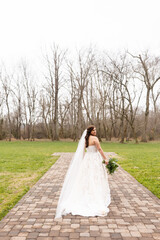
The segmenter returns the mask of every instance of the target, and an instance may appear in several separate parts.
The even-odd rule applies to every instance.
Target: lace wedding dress
[[[107,170],[102,162],[103,160],[101,155],[94,144],[85,149],[88,151],[84,154],[77,172],[76,172],[74,177],[74,181],[72,181],[72,186],[69,191],[68,187],[68,193],[62,202],[60,198],[55,218],[61,217],[62,215],[66,215],[70,213],[73,215],[92,216],[106,216],[109,211],[108,207],[111,202],[110,191],[108,180]],[[65,189],[60,193],[64,192]]]

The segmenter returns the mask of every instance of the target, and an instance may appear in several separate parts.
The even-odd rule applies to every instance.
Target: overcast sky
[[[153,52],[160,55],[160,13],[159,15],[160,4],[160,0],[13,0],[0,0],[0,7],[1,11],[0,16],[0,58],[5,62],[13,64],[22,57],[25,57],[30,60],[36,62],[41,55],[41,49],[53,42],[57,43],[63,47],[67,47],[71,49],[77,48],[91,44],[95,45],[99,48],[114,51],[120,50],[126,48],[133,52],[142,50],[148,48]]]

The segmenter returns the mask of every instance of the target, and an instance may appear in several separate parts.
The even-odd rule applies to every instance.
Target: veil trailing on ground
[[[65,208],[65,204],[69,196],[71,191],[74,184],[77,173],[79,170],[80,165],[84,156],[85,150],[85,138],[87,131],[87,129],[85,129],[79,141],[77,149],[72,159],[71,160],[69,167],[64,180],[61,192],[59,199],[58,204],[56,211],[55,219],[61,217]]]

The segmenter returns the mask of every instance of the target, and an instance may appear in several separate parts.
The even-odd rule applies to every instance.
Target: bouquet
[[[118,160],[114,158],[109,158],[109,162],[106,164],[105,161],[104,159],[102,162],[103,163],[107,165],[106,166],[107,169],[109,174],[113,174],[116,169],[118,166],[118,164],[116,163]]]

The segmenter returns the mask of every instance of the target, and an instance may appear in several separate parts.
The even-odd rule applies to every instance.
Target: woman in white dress
[[[55,219],[61,217],[70,213],[73,215],[90,216],[105,216],[108,214],[109,210],[108,206],[111,202],[110,191],[108,180],[108,176],[107,171],[104,164],[102,163],[103,158],[108,165],[108,161],[101,147],[98,139],[96,136],[96,129],[94,125],[90,125],[83,133],[78,145],[77,149],[71,161],[66,175],[64,181],[57,207],[56,212]],[[86,148],[87,152],[84,152]]]

